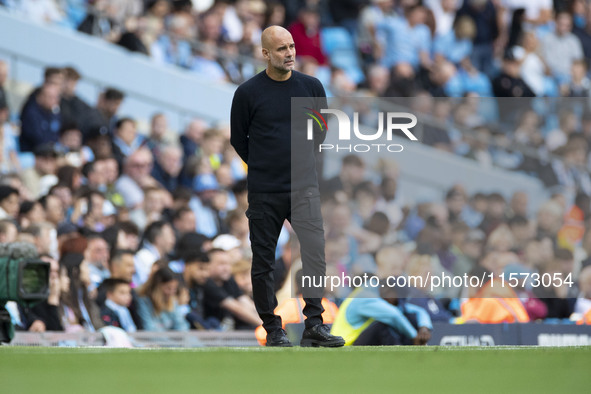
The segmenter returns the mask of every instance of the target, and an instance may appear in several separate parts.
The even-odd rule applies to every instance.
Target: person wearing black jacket
[[[275,248],[284,220],[288,219],[300,240],[304,275],[310,278],[324,278],[326,270],[323,225],[320,207],[320,198],[315,162],[315,147],[323,141],[325,134],[316,130],[313,141],[306,138],[305,128],[292,129],[291,118],[291,97],[309,98],[309,105],[316,110],[326,107],[326,94],[318,79],[293,71],[295,63],[295,44],[291,35],[286,29],[273,25],[263,31],[261,38],[263,56],[267,62],[266,69],[238,87],[234,95],[231,112],[231,142],[236,151],[248,166],[248,191],[249,207],[246,213],[249,220],[250,237],[253,254],[252,271],[253,297],[256,308],[267,334],[267,346],[292,346],[282,327],[281,318],[273,313],[277,303],[274,286]],[[344,346],[343,338],[330,335],[328,327],[323,324],[321,299],[324,289],[318,287],[304,289],[306,328],[303,335],[302,346]],[[298,155],[292,165],[292,151]]]

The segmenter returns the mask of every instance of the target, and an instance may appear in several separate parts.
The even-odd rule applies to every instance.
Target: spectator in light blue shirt
[[[178,281],[175,276],[174,272],[167,267],[164,267],[153,273],[139,292],[140,297],[138,301],[138,312],[143,324],[144,330],[149,331],[166,331],[170,330],[181,331],[189,331],[189,323],[184,319],[183,309],[179,306],[177,298]]]
[[[430,67],[431,60],[430,56],[431,50],[431,33],[428,27],[424,24],[426,19],[426,14],[425,9],[421,6],[414,6],[407,9],[405,13],[405,17],[398,16],[385,18],[377,27],[378,39],[382,41],[384,52],[381,61],[382,65],[389,68],[395,67],[397,68],[402,65],[410,65],[416,72],[420,66]]]
[[[473,46],[472,41],[476,34],[476,27],[474,22],[469,16],[462,16],[455,21],[453,30],[443,35],[439,36],[434,40],[433,49],[435,60],[442,57],[455,64],[459,65],[462,60],[470,56]]]
[[[193,210],[197,219],[196,228],[197,232],[212,238],[218,234],[220,230],[219,226],[220,222],[216,211],[211,205],[212,201],[219,190],[219,184],[213,174],[202,174],[195,177],[193,188],[196,194],[191,199],[188,206]]]

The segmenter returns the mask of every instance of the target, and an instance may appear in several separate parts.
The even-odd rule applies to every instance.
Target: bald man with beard
[[[315,128],[313,140],[307,141],[305,127],[297,127],[292,130],[291,97],[306,98],[307,106],[318,111],[322,108],[327,108],[326,95],[322,85],[316,78],[294,71],[296,51],[292,36],[287,30],[279,26],[271,26],[263,31],[261,38],[262,54],[267,63],[266,69],[238,87],[234,95],[231,112],[231,144],[248,166],[248,194],[249,206],[247,213],[253,257],[251,273],[255,306],[267,333],[267,346],[288,347],[292,345],[282,327],[282,319],[274,313],[277,303],[274,287],[275,249],[284,220],[289,220],[300,241],[304,277],[315,278],[312,283],[319,283],[325,277],[324,236],[315,160],[315,149],[324,140],[325,132]],[[301,346],[339,347],[344,345],[343,338],[330,335],[330,329],[323,324],[321,299],[325,288],[312,286],[303,289],[305,304],[303,312],[306,317]],[[292,147],[298,159],[292,162]]]

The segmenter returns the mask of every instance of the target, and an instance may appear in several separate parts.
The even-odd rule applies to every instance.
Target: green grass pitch
[[[281,349],[252,348],[152,349],[59,348],[13,347],[0,347],[0,394],[69,393],[238,393],[250,392],[265,393],[369,393],[373,392],[400,393],[485,392],[506,393],[510,392],[533,393],[580,393],[591,392],[591,347],[549,348],[518,347],[474,348],[415,347],[318,349],[302,348]]]

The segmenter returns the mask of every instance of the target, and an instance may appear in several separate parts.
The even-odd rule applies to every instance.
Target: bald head
[[[288,30],[282,27],[277,25],[267,27],[262,33],[261,36],[261,44],[262,48],[268,49],[270,50],[275,44],[276,40],[287,39],[292,39],[292,37]]]
[[[267,73],[270,78],[277,80],[286,80],[291,76],[291,72],[294,68],[295,64],[295,45],[291,34],[284,28],[280,26],[270,26],[263,31],[261,37],[262,52],[263,56],[267,62]]]

